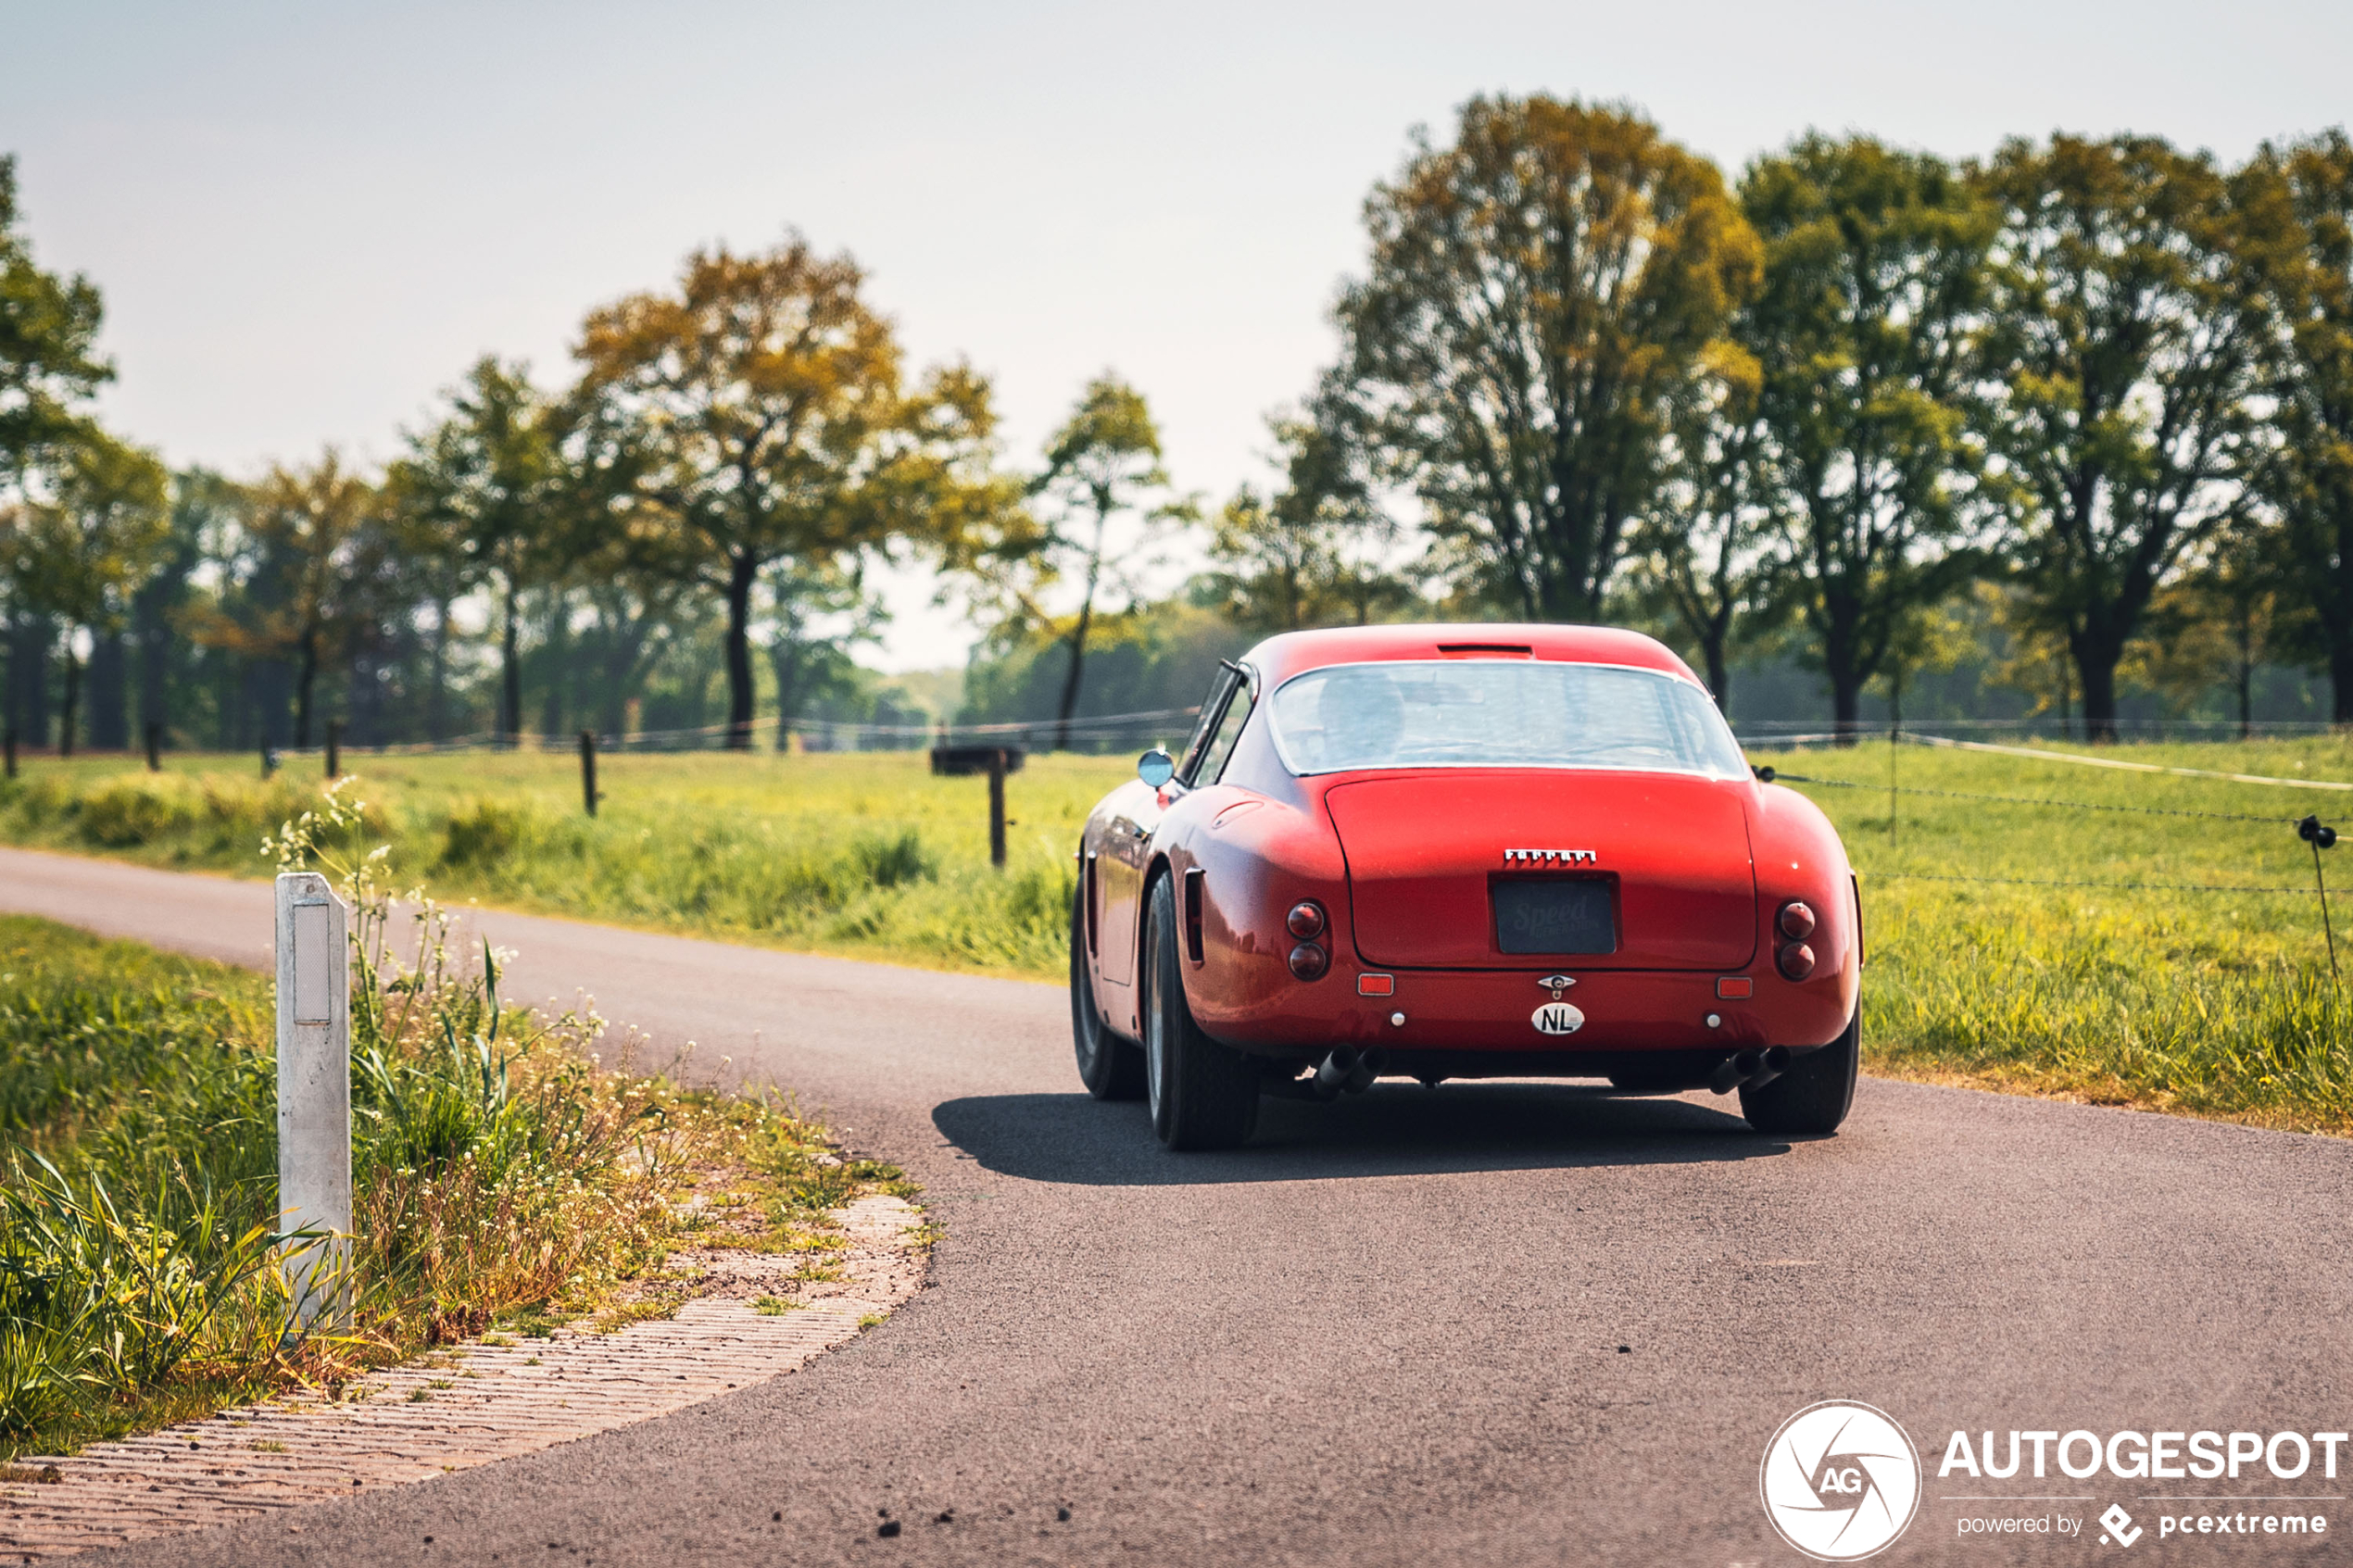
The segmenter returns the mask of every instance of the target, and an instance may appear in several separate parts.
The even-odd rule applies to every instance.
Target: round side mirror
[[[1138,762],[1138,776],[1150,786],[1156,789],[1165,784],[1175,776],[1176,762],[1164,749],[1156,747],[1142,754]]]

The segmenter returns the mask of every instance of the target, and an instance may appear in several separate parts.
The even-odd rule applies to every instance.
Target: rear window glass
[[[1695,684],[1664,673],[1622,667],[1518,660],[1381,662],[1325,668],[1295,676],[1273,694],[1269,717],[1277,749],[1293,773],[1309,774],[1352,770],[1443,767],[1545,767],[1678,771],[1729,778],[1747,775],[1743,756],[1712,701]]]

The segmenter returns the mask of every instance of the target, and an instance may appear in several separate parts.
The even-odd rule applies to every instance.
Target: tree
[[[0,156],[0,498],[23,487],[44,454],[59,444],[76,446],[89,434],[80,409],[114,373],[110,365],[96,356],[94,347],[103,312],[99,290],[83,277],[64,278],[40,270],[19,227],[15,157]]]
[[[1991,277],[1987,378],[1994,383],[1988,435],[2021,521],[2020,581],[2063,628],[2078,671],[2087,734],[2095,741],[2116,738],[2116,668],[2157,591],[2185,557],[2242,509],[2258,420],[2250,407],[2266,337],[2258,280],[2270,273],[2286,225],[2248,177],[2226,178],[2205,155],[2183,154],[2156,137],[2122,136],[2101,142],[2057,135],[2045,146],[2007,143],[1976,181],[2001,213],[2002,228]]]
[[[1767,504],[1764,469],[1765,431],[1757,416],[1760,371],[1753,355],[1729,343],[1713,355],[1713,368],[1686,383],[1671,400],[1661,483],[1637,521],[1632,541],[1637,600],[1662,605],[1701,650],[1710,689],[1722,711],[1730,713],[1729,653],[1750,621],[1763,609],[1775,579],[1767,544],[1774,516]]]
[[[448,411],[430,431],[409,437],[409,453],[392,467],[386,481],[407,520],[403,540],[414,556],[437,564],[436,685],[447,678],[448,604],[472,581],[494,583],[500,608],[501,695],[497,728],[508,740],[521,733],[522,709],[520,647],[522,596],[553,576],[564,553],[556,508],[562,485],[556,420],[522,364],[507,365],[487,355],[476,362],[459,386],[447,393]]]
[[[1596,617],[1627,528],[1652,500],[1668,403],[1705,360],[1734,307],[1755,283],[1759,248],[1713,164],[1663,138],[1655,125],[1629,109],[1536,97],[1476,97],[1464,107],[1454,144],[1439,149],[1422,134],[1395,182],[1376,187],[1365,209],[1373,251],[1367,277],[1346,287],[1336,310],[1343,348],[1321,392],[1322,417],[1362,446],[1377,478],[1412,492],[1440,545],[1454,546],[1479,596],[1533,621]]]
[[[1765,242],[1764,286],[1743,322],[1744,344],[1759,364],[1760,471],[1780,525],[1778,584],[1785,604],[1805,621],[1831,688],[1836,731],[1855,731],[1861,691],[1881,671],[1906,627],[1977,569],[1977,556],[1962,546],[1980,451],[1969,420],[1974,327],[1982,305],[1995,216],[1940,158],[1891,149],[1870,139],[1809,136],[1752,166],[1741,185],[1743,207]]]
[[[997,527],[963,530],[951,558],[976,580],[979,598],[994,605],[1001,620],[1034,627],[1054,626],[1066,656],[1056,717],[1056,749],[1068,749],[1070,724],[1077,706],[1089,635],[1102,596],[1109,592],[1131,608],[1139,595],[1143,551],[1162,527],[1195,518],[1195,503],[1175,494],[1163,464],[1159,432],[1143,395],[1108,370],[1087,385],[1067,419],[1047,442],[1044,467],[1028,486],[1028,509],[1002,508]],[[1052,615],[1046,601],[1055,588],[1074,581],[1079,592],[1076,608],[1066,618]],[[1115,536],[1114,520],[1132,519],[1132,528]]]
[[[820,257],[797,235],[769,253],[739,257],[723,247],[690,257],[675,295],[635,295],[589,314],[577,352],[585,369],[583,395],[605,406],[599,428],[632,432],[636,495],[661,509],[680,536],[696,579],[724,596],[729,745],[749,746],[754,698],[750,637],[755,588],[765,568],[786,558],[810,570],[912,536],[942,537],[967,524],[967,512],[990,507],[1000,490],[987,469],[993,422],[988,383],[961,365],[936,370],[911,395],[902,384],[900,351],[890,325],[860,297],[864,275],[849,257]]]
[[[346,659],[360,640],[379,623],[381,589],[395,562],[376,488],[345,468],[337,452],[329,447],[318,461],[303,469],[276,466],[252,489],[244,528],[252,553],[243,604],[215,609],[199,630],[204,640],[253,658],[282,660],[293,667],[296,746],[310,745],[318,676]]]
[[[2274,319],[2263,382],[2274,407],[2275,442],[2260,465],[2260,488],[2279,520],[2281,546],[2292,567],[2283,586],[2308,608],[2332,688],[2332,718],[2338,724],[2353,723],[2353,145],[2340,130],[2298,144],[2261,149],[2245,179],[2287,212],[2290,242],[2271,253],[2265,281]]]
[[[1241,485],[1214,521],[1210,556],[1214,568],[1194,585],[1196,601],[1219,610],[1237,626],[1270,633],[1327,624],[1365,624],[1401,613],[1421,601],[1415,583],[1381,558],[1394,544],[1395,525],[1374,505],[1342,443],[1310,420],[1279,418],[1270,420],[1285,483],[1270,498]]]
[[[20,501],[0,518],[0,562],[18,601],[63,626],[65,678],[59,750],[70,756],[76,734],[82,668],[75,644],[77,634],[85,631],[95,640],[120,631],[131,589],[144,578],[169,534],[165,471],[153,455],[85,428],[73,445],[57,453],[39,498]]]

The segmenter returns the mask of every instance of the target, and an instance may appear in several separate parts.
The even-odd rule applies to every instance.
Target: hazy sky
[[[918,363],[963,354],[996,378],[1011,452],[1026,459],[1088,375],[1113,366],[1152,398],[1179,483],[1217,496],[1254,472],[1264,412],[1300,395],[1332,345],[1325,313],[1338,279],[1361,262],[1357,210],[1370,182],[1396,169],[1415,124],[1439,126],[1475,91],[1542,91],[1633,102],[1728,169],[1809,127],[1863,130],[1959,157],[2015,133],[2143,130],[2236,158],[2259,142],[2352,119],[2353,5],[2289,3],[1661,4],[1239,6],[649,5],[153,4],[0,0],[0,151],[15,151],[38,257],[101,283],[120,379],[105,404],[114,423],[170,458],[243,471],[331,443],[379,461],[477,354],[522,356],[556,382],[584,309],[623,293],[666,284],[695,245],[767,245],[789,225],[860,258]],[[888,667],[959,662],[972,633],[900,583]]]

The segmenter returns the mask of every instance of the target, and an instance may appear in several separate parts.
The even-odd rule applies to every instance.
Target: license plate
[[[1492,886],[1497,945],[1505,955],[1612,954],[1617,946],[1610,883],[1604,880],[1576,879],[1498,880]]]

